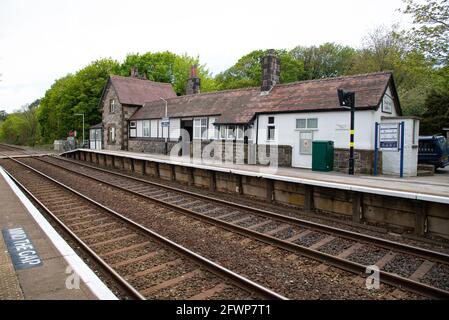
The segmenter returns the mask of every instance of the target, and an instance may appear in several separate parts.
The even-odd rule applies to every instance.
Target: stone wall
[[[370,150],[354,149],[355,169],[355,173],[362,174],[370,174],[370,175],[374,173],[374,150]],[[349,149],[335,148],[334,151],[334,171],[343,172],[347,173],[349,168]],[[378,158],[378,173],[380,174],[382,171],[382,152],[379,151]]]
[[[103,143],[104,149],[111,150],[127,150],[128,146],[128,121],[138,108],[137,106],[122,105],[113,87],[108,83],[103,100],[102,110],[103,138]],[[115,143],[109,142],[109,128],[115,127],[116,133],[116,139]],[[110,113],[109,111],[110,99],[114,99],[115,103],[115,113]]]
[[[251,159],[250,153],[255,153],[257,149],[251,150],[254,146],[241,142],[234,142],[218,140],[212,141],[195,141],[190,144],[190,155],[201,153],[205,153],[210,160],[219,160],[221,155],[221,159],[225,162],[241,164],[256,164]],[[133,138],[128,140],[128,151],[143,152],[159,154],[165,154],[165,140],[158,138]],[[291,146],[285,145],[279,145],[277,148],[278,155],[277,162],[279,166],[290,167],[292,163],[292,150]],[[269,160],[270,154],[270,145],[260,145],[258,148],[263,159],[256,163],[264,165],[268,163],[264,159]],[[168,141],[167,152],[169,153],[179,141]]]
[[[158,154],[165,154],[165,139],[151,138],[141,138],[137,139],[128,139],[128,150],[136,152],[142,152]],[[169,154],[172,148],[178,141],[167,141],[167,151]]]

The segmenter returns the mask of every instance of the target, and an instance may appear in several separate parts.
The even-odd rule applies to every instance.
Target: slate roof
[[[176,94],[170,83],[155,82],[147,80],[131,77],[123,77],[113,75],[115,76],[110,76],[109,80],[117,94],[121,104],[136,105],[142,106],[145,102],[157,100],[161,97],[166,99],[176,97]]]
[[[288,112],[304,112],[346,110],[338,105],[337,89],[341,88],[347,90],[356,92],[356,109],[377,109],[388,85],[392,82],[392,89],[397,111],[401,114],[399,103],[391,72],[375,73],[297,82],[288,84],[277,84],[268,95],[261,95],[260,88],[250,88],[182,96],[168,99],[168,117],[217,116],[216,123],[223,123],[240,124],[250,122],[256,114],[263,113]],[[165,105],[162,101],[152,101],[144,104],[131,118],[132,120],[141,119],[151,119],[164,117]]]

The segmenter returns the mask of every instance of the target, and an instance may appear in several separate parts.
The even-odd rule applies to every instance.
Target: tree
[[[80,131],[82,127],[78,117],[73,114],[78,113],[85,113],[85,120],[87,124],[95,124],[101,121],[101,114],[98,109],[98,105],[102,91],[110,74],[118,74],[119,70],[119,63],[111,59],[103,59],[95,61],[79,71],[75,75],[70,74],[57,80],[45,94],[41,101],[38,111],[38,118],[40,126],[40,131],[44,143],[50,143],[57,139],[65,138],[69,130],[76,129]]]
[[[435,134],[442,133],[441,128],[449,126],[449,87],[447,87],[446,90],[433,90],[427,97],[425,103],[426,111],[423,115],[420,132],[423,134]]]
[[[179,55],[166,51],[156,53],[148,52],[144,54],[129,54],[119,68],[121,76],[129,76],[132,67],[137,67],[140,74],[145,76],[149,80],[160,82],[171,83],[177,95],[181,95],[185,94],[187,80],[189,77],[191,65],[198,65],[198,75],[201,79],[201,92],[213,91],[215,88],[215,82],[207,69],[204,65],[200,65],[198,58],[191,57],[185,54]]]
[[[305,75],[306,79],[316,79],[339,76],[346,74],[351,69],[352,63],[352,59],[356,52],[353,48],[332,43],[325,43],[319,46],[312,46],[310,47],[298,46],[289,52],[296,60],[301,61],[304,66]]]
[[[22,106],[21,110],[11,114],[1,123],[0,130],[0,140],[11,144],[28,145],[34,146],[37,140],[39,140],[38,123],[36,112],[39,104],[39,100],[37,100],[32,103]]]
[[[447,65],[449,61],[449,0],[425,0],[425,3],[419,3],[414,0],[403,0],[405,4],[405,8],[401,10],[403,13],[412,15],[414,25],[411,30],[406,32],[407,38],[412,46],[421,50],[434,60],[439,64]]]
[[[392,71],[398,91],[403,111],[405,115],[412,115],[421,116],[425,111],[425,100],[427,95],[441,78],[433,67],[433,62],[425,57],[423,52],[417,49],[408,47],[404,38],[390,29],[383,27],[379,27],[372,31],[368,35],[364,40],[363,47],[357,51],[353,58],[353,65],[347,74],[354,74],[385,71]]]
[[[217,88],[221,90],[226,89],[230,89],[260,86],[262,75],[261,60],[268,52],[268,50],[255,50],[240,58],[233,66],[216,76]],[[296,60],[285,50],[275,50],[275,54],[279,57],[281,64],[280,83],[288,83],[305,79],[304,78],[304,70],[302,62]]]

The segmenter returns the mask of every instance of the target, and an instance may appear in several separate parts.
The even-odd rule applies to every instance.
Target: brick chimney
[[[131,74],[130,76],[134,78],[139,78],[139,74],[138,69],[137,67],[132,67],[131,70]]]
[[[279,82],[280,76],[280,60],[275,54],[274,50],[270,49],[266,56],[262,58],[262,79],[261,92],[268,92]]]
[[[192,65],[190,71],[190,77],[187,82],[186,90],[186,94],[188,95],[201,93],[200,92],[200,79],[197,74],[197,65]]]

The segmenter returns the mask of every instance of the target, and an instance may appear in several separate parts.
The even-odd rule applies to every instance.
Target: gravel
[[[255,229],[253,230],[261,233],[265,233],[275,229],[279,227],[279,226],[283,224],[279,222],[271,222],[267,224],[266,224]]]
[[[317,261],[300,257],[293,260],[289,259],[291,252],[275,249],[271,251],[265,251],[266,244],[256,241],[244,246],[239,243],[245,238],[236,234],[231,237],[225,237],[228,231],[218,228],[211,229],[210,225],[188,217],[180,220],[181,214],[167,209],[162,209],[149,201],[136,202],[136,198],[126,193],[95,183],[91,180],[43,164],[37,161],[30,160],[33,164],[54,177],[101,203],[148,227],[202,255],[241,274],[245,274],[251,279],[293,299],[345,298],[362,299],[377,299],[388,298],[396,288],[385,285],[376,291],[368,291],[362,286],[355,286],[353,282],[354,275],[341,270],[335,270],[331,273],[319,272],[316,267],[321,263]],[[404,297],[417,298],[414,294],[404,292]]]
[[[340,238],[336,238],[330,242],[320,247],[318,250],[325,253],[332,255],[337,255],[339,254],[350,247],[355,244],[355,242],[348,240]]]
[[[321,233],[311,232],[303,237],[292,242],[294,243],[303,246],[308,247],[319,241],[327,236]]]
[[[373,247],[369,246],[363,246],[348,257],[349,260],[352,261],[365,265],[373,265],[377,262],[384,256],[389,252],[386,250]]]
[[[388,272],[397,274],[404,277],[410,277],[418,268],[424,261],[424,260],[417,258],[413,258],[409,256],[405,256],[401,254],[397,254],[393,259],[384,266],[383,270]]]
[[[449,291],[449,266],[445,265],[437,264],[432,267],[421,280],[421,282],[437,287],[444,290]]]
[[[290,227],[279,232],[274,235],[275,237],[280,239],[285,240],[290,238],[296,234],[298,234],[304,231],[304,229],[294,228],[296,227]]]

